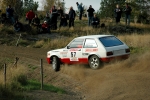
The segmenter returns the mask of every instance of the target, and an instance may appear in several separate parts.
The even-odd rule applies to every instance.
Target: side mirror
[[[67,49],[70,49],[70,46],[67,46]]]

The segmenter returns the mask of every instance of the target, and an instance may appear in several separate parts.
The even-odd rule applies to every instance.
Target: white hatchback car
[[[113,35],[91,35],[87,36],[84,36],[78,37],[72,40],[65,48],[53,50],[47,52],[47,62],[50,64],[52,64],[52,66],[55,71],[59,71],[60,69],[60,65],[63,64],[78,64],[80,63],[89,64],[89,66],[93,69],[98,69],[100,66],[102,62],[110,62],[112,59],[117,58],[126,59],[128,58],[130,54],[130,50],[128,46],[123,42]]]

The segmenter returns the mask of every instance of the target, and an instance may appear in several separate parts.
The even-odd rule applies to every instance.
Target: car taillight
[[[126,53],[129,53],[130,51],[130,49],[126,49]]]
[[[113,55],[113,52],[111,51],[109,52],[107,52],[107,56],[109,56]]]

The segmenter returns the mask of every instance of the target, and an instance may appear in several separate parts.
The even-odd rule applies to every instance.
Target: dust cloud
[[[81,90],[85,95],[86,100],[150,100],[150,94],[149,96],[150,90],[150,53],[149,52],[145,53],[136,55],[132,54],[129,59],[122,61],[116,61],[112,63],[106,64],[101,68],[97,70],[93,70],[88,67],[88,64],[87,66],[81,65],[66,65],[62,67],[62,73],[66,74],[70,76],[74,79],[82,83],[81,87],[82,89]]]

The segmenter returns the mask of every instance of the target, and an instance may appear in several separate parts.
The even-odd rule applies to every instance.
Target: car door
[[[76,39],[74,40],[67,46],[69,50],[68,51],[67,57],[69,58],[70,63],[80,63],[82,59],[82,51],[84,39]]]
[[[85,40],[82,51],[82,59],[84,63],[88,63],[88,59],[89,55],[94,54],[96,54],[98,51],[98,46],[95,40],[96,39],[90,38],[89,38],[85,39]]]

